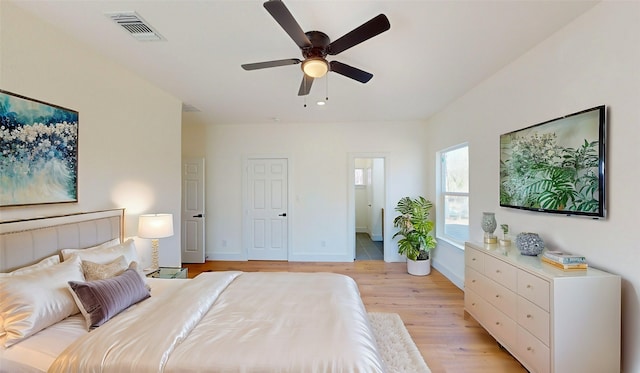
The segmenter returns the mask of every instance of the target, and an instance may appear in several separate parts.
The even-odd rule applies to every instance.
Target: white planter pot
[[[417,276],[424,276],[430,274],[431,268],[431,264],[430,266],[431,261],[430,259],[417,261],[407,259],[407,270],[409,274]]]

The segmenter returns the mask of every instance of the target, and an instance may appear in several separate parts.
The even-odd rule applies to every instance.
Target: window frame
[[[359,188],[363,188],[366,187],[367,183],[366,179],[367,175],[365,171],[365,168],[360,167],[356,167],[355,169],[354,167],[354,186]],[[359,170],[361,174],[361,183],[358,183],[358,179],[357,174]]]
[[[470,204],[470,192],[446,192],[446,184],[445,171],[443,161],[443,156],[444,154],[467,147],[467,154],[469,154],[469,145],[467,141],[441,150],[436,153],[436,191],[438,204],[436,206],[436,236],[439,240],[443,240],[454,246],[464,250],[464,244],[465,242],[455,237],[445,234],[445,201],[448,196],[463,197],[467,197],[467,212]],[[467,181],[470,185],[469,172],[467,172]],[[469,164],[467,164],[467,168],[469,169]],[[467,225],[467,230],[469,229],[469,225]]]

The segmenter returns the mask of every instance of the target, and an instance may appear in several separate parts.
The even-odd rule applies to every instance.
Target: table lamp
[[[152,240],[152,269],[159,269],[159,239],[169,237],[173,235],[173,218],[172,214],[144,214],[139,217],[138,237]]]

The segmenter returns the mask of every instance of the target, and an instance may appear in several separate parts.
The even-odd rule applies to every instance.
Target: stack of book
[[[584,256],[570,254],[558,251],[545,251],[541,257],[541,259],[543,262],[563,270],[585,270],[589,267]]]

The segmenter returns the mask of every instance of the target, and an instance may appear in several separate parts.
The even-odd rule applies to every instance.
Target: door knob
[[[199,215],[195,215],[192,217],[197,218],[202,218],[203,216],[203,214],[197,214]]]
[[[282,213],[277,216],[283,217],[286,217],[288,215],[286,213]]]

